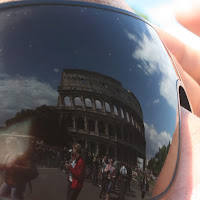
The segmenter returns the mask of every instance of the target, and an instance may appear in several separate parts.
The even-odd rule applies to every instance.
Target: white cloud
[[[161,96],[162,96],[166,99],[170,106],[171,105],[176,111],[177,107],[177,98],[176,93],[172,92],[174,90],[175,86],[172,84],[175,84],[175,81],[170,79],[172,78],[170,77],[166,78],[165,76],[164,79],[163,77],[160,83],[160,92]]]
[[[136,42],[137,42],[137,40],[136,36],[132,34],[127,31],[127,34],[129,38],[130,39]]]
[[[171,144],[172,139],[171,135],[165,131],[163,131],[160,133],[158,133],[153,125],[149,125],[146,123],[144,123],[145,129],[146,147],[147,159],[149,160],[150,158],[155,156],[155,155],[163,145],[167,146],[169,144],[169,140]]]
[[[5,120],[6,120],[14,116],[15,116],[16,112],[20,111],[22,109],[36,108],[37,107],[45,104],[46,105],[56,105],[58,95],[56,90],[55,90],[47,83],[42,82],[33,77],[29,78],[20,76],[19,75],[15,76],[10,76],[6,74],[1,74],[0,77],[0,96],[1,102],[0,107],[1,113],[0,118],[0,122],[1,124],[5,122]]]
[[[160,100],[159,99],[155,99],[153,103],[156,104],[160,102]]]
[[[58,68],[54,68],[54,72],[58,73],[59,71],[59,69]]]
[[[165,49],[159,38],[157,37],[150,26],[146,25],[148,30],[151,35],[151,38],[149,38],[145,35],[143,34],[141,39],[137,41],[138,45],[137,49],[133,52],[132,57],[140,61],[140,64],[137,65],[138,68],[142,69],[147,76],[150,76],[156,74],[161,74],[161,79],[159,84],[158,82],[160,89],[160,93],[167,101],[169,105],[170,105],[176,110],[177,103],[177,98],[174,92],[169,93],[169,91],[173,91],[175,87],[174,86],[174,85],[176,81],[176,77],[171,61],[168,57],[167,53],[165,54],[160,52],[165,52]],[[135,36],[127,31],[127,35],[129,39],[135,42]],[[172,66],[170,67],[167,66]]]

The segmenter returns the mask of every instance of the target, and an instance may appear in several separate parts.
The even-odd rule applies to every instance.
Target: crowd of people
[[[63,147],[46,144],[43,141],[35,140],[30,143],[27,139],[23,139],[20,137],[7,137],[5,140],[6,147],[1,154],[1,158],[0,171],[5,172],[5,178],[3,183],[0,187],[0,197],[10,195],[6,191],[11,191],[12,198],[18,197],[19,199],[23,199],[23,195],[27,184],[30,180],[37,178],[39,175],[37,168],[58,168],[63,171],[68,175],[67,200],[76,200],[84,184],[84,180],[86,179],[91,182],[94,186],[100,187],[99,194],[99,198],[105,197],[106,200],[108,200],[112,191],[115,191],[118,187],[118,199],[123,200],[128,190],[131,190],[132,171],[138,171],[138,174],[142,174],[144,178],[140,182],[142,198],[143,199],[149,187],[149,177],[147,173],[138,169],[134,166],[127,162],[119,161],[109,157],[107,154],[102,157],[89,152],[87,148],[83,149],[81,145],[77,143],[72,145],[72,147],[68,146]],[[20,147],[28,145],[28,154]],[[17,189],[12,185],[16,185],[21,191],[13,192]]]
[[[65,169],[65,161],[70,160],[72,151],[68,146],[60,147],[62,146],[55,146],[47,144],[45,144],[42,140],[38,140],[34,142],[36,157],[37,155],[37,166],[40,167],[55,168],[59,168],[63,170]]]
[[[106,199],[109,199],[110,193],[117,188],[119,189],[119,198],[120,200],[124,199],[126,192],[131,189],[132,171],[136,172],[141,177],[138,183],[141,188],[141,196],[143,200],[145,194],[149,189],[150,176],[148,172],[140,169],[135,165],[128,162],[119,161],[109,157],[107,154],[101,157],[90,152],[86,149],[82,149],[82,147],[78,146],[79,155],[83,160],[85,164],[85,171],[84,178],[91,181],[93,185],[101,188],[100,190],[99,197],[105,196]],[[75,162],[73,149],[74,145],[71,149],[69,146],[61,147],[48,145],[41,141],[35,141],[35,149],[37,157],[38,162],[37,163],[38,167],[48,167],[59,168],[68,174],[70,174],[68,167],[71,166],[75,166]],[[83,176],[80,173],[79,171],[79,176]],[[74,176],[69,175],[70,178]]]
[[[102,158],[97,155],[92,155],[89,151],[88,153],[87,148],[85,152],[85,157],[86,165],[88,170],[86,178],[92,180],[93,185],[100,186],[101,188],[100,194],[99,197],[101,198],[104,193],[106,195],[106,199],[109,199],[110,194],[112,190],[115,190],[118,186],[119,190],[118,199],[123,200],[125,197],[126,192],[131,190],[131,181],[133,176],[132,171],[137,172],[138,176],[140,176],[141,177],[138,183],[141,189],[141,198],[144,199],[144,197],[147,191],[149,191],[149,183],[151,178],[149,172],[146,171],[138,168],[137,166],[130,163],[117,160],[114,161],[114,159],[110,158],[106,155]]]

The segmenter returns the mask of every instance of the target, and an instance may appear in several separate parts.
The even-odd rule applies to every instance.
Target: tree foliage
[[[155,155],[155,157],[153,157],[149,160],[147,168],[151,170],[154,175],[158,176],[163,166],[169,150],[170,146],[170,140],[169,143],[167,146],[163,145]]]
[[[150,21],[148,16],[145,14],[141,12],[134,9],[135,13],[141,17],[147,20],[148,21]]]

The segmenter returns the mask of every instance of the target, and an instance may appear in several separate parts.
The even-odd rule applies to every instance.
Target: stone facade
[[[136,162],[137,157],[143,158],[145,161],[146,150],[146,146],[142,110],[140,105],[133,93],[124,89],[120,82],[112,78],[95,72],[77,69],[65,69],[62,73],[61,84],[58,88],[58,102],[57,107],[61,115],[61,123],[66,127],[68,135],[72,138],[74,142],[80,142],[85,148],[87,147],[91,152],[102,156],[108,153],[110,157],[121,160]]]

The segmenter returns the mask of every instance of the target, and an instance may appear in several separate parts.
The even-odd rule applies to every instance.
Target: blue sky
[[[172,2],[174,0],[156,0],[152,1],[148,0],[144,0],[140,1],[136,0],[125,0],[132,8],[138,10],[136,11],[144,12],[144,14],[147,9],[154,8],[158,6],[163,4]]]

